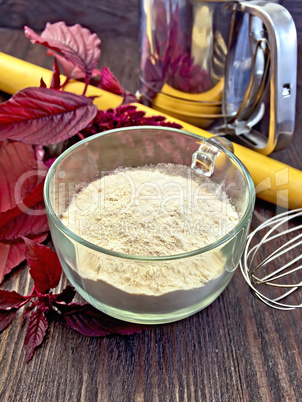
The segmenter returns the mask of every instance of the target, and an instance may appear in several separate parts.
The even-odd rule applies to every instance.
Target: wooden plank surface
[[[206,309],[180,322],[154,327],[142,333],[131,336],[111,336],[104,338],[91,338],[85,337],[58,323],[51,326],[48,336],[29,364],[25,363],[24,343],[25,327],[20,313],[11,326],[0,335],[0,401],[113,401],[280,401],[302,401],[302,353],[301,309],[289,312],[277,311],[266,306],[252,296],[238,269],[233,279],[221,296]],[[138,8],[135,0],[113,2],[107,1],[56,1],[48,2],[19,0],[1,2],[0,35],[0,51],[22,58],[45,67],[51,67],[51,61],[38,45],[31,45],[20,28],[25,24],[40,30],[47,20],[64,19],[69,23],[79,22],[85,24],[98,33],[102,41],[102,56],[100,66],[107,65],[112,69],[124,86],[133,91],[137,88],[139,59],[137,33]],[[299,71],[296,131],[291,146],[272,156],[302,170],[301,152],[302,146],[301,34],[299,30]],[[4,283],[5,288],[28,294],[32,286],[26,269],[22,265]],[[267,218],[275,214],[275,206],[257,200],[251,229],[257,228],[262,218]],[[301,3],[297,1],[282,1],[294,15],[297,26],[301,27],[302,15]],[[66,283],[59,284],[58,291]]]

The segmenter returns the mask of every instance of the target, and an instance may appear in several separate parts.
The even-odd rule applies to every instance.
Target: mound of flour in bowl
[[[200,175],[187,166],[170,164],[157,164],[159,165],[120,169],[91,183],[75,196],[62,217],[62,222],[73,232],[84,239],[103,248],[129,255],[158,257],[175,255],[193,251],[213,243],[233,229],[239,220],[238,214],[220,187],[207,178]],[[140,262],[130,259],[120,258],[118,264],[115,257],[93,252],[82,251],[78,254],[78,266],[79,274],[92,280],[104,282],[130,293],[157,295],[179,289],[190,289],[199,287],[222,273],[224,269],[224,258],[214,250],[206,255],[168,261]]]

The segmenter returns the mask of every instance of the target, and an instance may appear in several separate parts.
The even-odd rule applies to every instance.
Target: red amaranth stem
[[[17,307],[18,309],[22,307],[29,302],[30,298],[31,300],[32,298],[37,296],[37,294],[35,286],[34,285],[31,291],[30,295],[27,296],[23,296],[27,299],[20,303],[21,304]]]
[[[69,76],[68,78],[67,76],[63,84],[60,85],[60,89],[64,89],[64,88],[70,80]]]

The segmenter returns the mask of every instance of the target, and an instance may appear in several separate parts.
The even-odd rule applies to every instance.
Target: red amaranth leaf
[[[0,241],[14,241],[18,240],[22,236],[27,236],[38,235],[46,232],[49,230],[47,218],[45,210],[44,202],[40,202],[26,212],[20,214],[16,217],[12,219],[7,223],[0,227]]]
[[[57,158],[56,157],[54,158],[49,158],[49,159],[45,161],[45,165],[49,168],[50,168]]]
[[[144,330],[151,327],[142,325],[129,323],[112,318],[104,314],[90,305],[88,304],[83,304],[71,303],[66,306],[60,306],[59,308],[66,323],[69,327],[85,336],[97,337],[111,334],[130,335],[136,333],[140,333]]]
[[[0,310],[6,309],[9,308],[17,307],[27,298],[14,291],[0,290]]]
[[[22,201],[17,203],[15,207],[10,209],[5,212],[0,213],[0,227],[4,226],[24,212],[27,211],[43,201],[43,191],[44,181],[33,188],[32,192],[28,196],[24,197]],[[5,236],[2,231],[2,237],[0,233],[0,240]]]
[[[23,239],[27,246],[26,251],[26,256],[27,262],[30,268],[30,274],[34,281],[35,286],[38,292],[42,293],[46,293],[49,289],[57,286],[59,282],[62,272],[62,268],[57,255],[54,251],[44,245],[39,244],[27,238],[23,237]]]
[[[94,32],[93,34],[88,29],[84,28],[78,24],[71,26],[66,26],[65,22],[60,21],[53,24],[47,23],[45,28],[41,35],[36,34],[33,30],[26,26],[25,27],[25,35],[29,38],[32,43],[39,43],[58,53],[68,61],[72,63],[83,71],[86,77],[86,82],[89,82],[93,69],[95,68],[100,57],[100,47],[101,41]]]
[[[0,140],[11,139],[19,141],[26,144],[47,145],[60,142],[73,136],[88,125],[97,113],[97,109],[90,98],[84,96],[62,91],[55,89],[41,88],[30,87],[22,90],[15,94],[7,101],[0,105]]]
[[[99,87],[103,89],[118,95],[123,95],[123,94],[125,90],[121,86],[119,82],[109,68],[105,67],[103,67],[101,71],[101,75],[100,80]]]
[[[137,100],[136,96],[127,90],[120,84],[118,80],[108,67],[104,67],[99,71],[100,75],[100,80],[98,85],[100,88],[115,94],[123,96],[124,99],[123,104],[127,104],[129,103],[136,102]]]
[[[2,331],[10,325],[12,321],[16,314],[17,309],[12,309],[8,311],[4,310],[0,310],[0,332]]]
[[[38,242],[44,241],[47,235],[48,227],[47,218],[44,210],[43,195],[43,183],[48,169],[42,161],[44,156],[44,152],[42,148],[34,148],[30,145],[26,145],[19,142],[3,141],[0,147],[0,282],[2,282],[4,276],[25,259],[25,244],[20,238],[20,234],[34,239]]]
[[[51,84],[51,86],[50,87],[54,89],[60,89],[60,71],[57,60],[56,59],[54,60],[53,71],[52,69],[53,73]]]
[[[56,53],[51,50],[48,50],[47,53],[48,55],[53,56],[55,57],[57,61],[59,61],[63,69],[63,71],[67,79],[71,79],[78,80],[85,79],[85,73],[77,66],[75,64],[68,61],[61,55]],[[92,71],[92,75],[93,77],[93,73]]]
[[[67,285],[65,289],[59,294],[56,294],[52,295],[55,303],[57,302],[59,303],[64,302],[62,303],[68,304],[72,301],[76,293],[75,289],[72,286],[68,285]]]
[[[49,324],[44,312],[43,306],[39,306],[29,315],[29,321],[28,326],[26,331],[25,342],[26,358],[27,364],[31,359],[35,350],[43,341]]]
[[[40,87],[48,88],[47,87],[47,86],[43,78],[43,76],[40,80]]]
[[[25,259],[25,255],[26,245],[23,240],[20,239],[19,241],[4,242],[0,242],[0,284],[3,280],[5,275],[11,272],[11,270],[19,265]],[[45,233],[31,238],[35,240],[34,241],[39,243],[44,241],[47,237],[47,233]]]
[[[17,142],[4,141],[0,149],[0,213],[2,213],[16,207],[17,203],[31,194],[34,188],[40,183],[44,181],[48,168],[42,165],[38,159],[37,159],[35,151],[31,145],[27,145]]]

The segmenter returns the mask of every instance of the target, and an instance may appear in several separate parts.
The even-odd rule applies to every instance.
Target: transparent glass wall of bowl
[[[255,194],[252,180],[247,170],[232,153],[218,145],[219,150],[211,180],[219,185],[225,192],[240,215],[240,220],[237,226],[214,243],[204,248],[176,256],[160,257],[133,256],[113,252],[94,245],[79,237],[61,223],[60,218],[75,195],[88,184],[120,167],[137,167],[162,163],[171,163],[191,166],[193,153],[198,150],[203,138],[177,129],[150,127],[129,127],[123,129],[111,130],[84,140],[65,151],[51,167],[46,180],[44,195],[52,238],[64,271],[81,296],[97,308],[111,316],[127,321],[150,324],[170,322],[184,318],[204,308],[216,299],[230,281],[238,265],[248,231],[255,201]],[[100,271],[115,267],[122,272],[130,272],[134,275],[139,270],[157,269],[160,263],[168,272],[178,266],[185,267],[193,264],[210,267],[213,263],[221,268],[221,274],[215,279],[198,288],[187,290],[179,289],[159,295],[147,294],[146,291],[131,293],[117,287],[114,282],[93,279],[83,268],[88,259]]]

